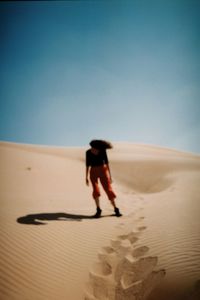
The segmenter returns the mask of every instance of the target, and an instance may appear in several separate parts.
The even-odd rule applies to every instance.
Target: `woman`
[[[98,219],[101,215],[102,210],[100,208],[100,203],[99,199],[100,195],[100,191],[98,181],[100,180],[101,183],[113,207],[114,207],[115,215],[119,217],[121,214],[119,210],[116,206],[115,201],[116,195],[113,190],[111,186],[111,182],[112,182],[111,176],[108,159],[107,157],[106,150],[102,148],[100,149],[94,147],[95,143],[94,144],[93,141],[89,144],[92,145],[90,149],[86,151],[86,184],[89,185],[89,181],[88,176],[90,173],[90,179],[92,184],[93,190],[93,194],[92,194],[95,201],[97,210],[95,215],[93,216]]]

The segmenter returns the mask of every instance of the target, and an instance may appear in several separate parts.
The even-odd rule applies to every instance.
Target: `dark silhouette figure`
[[[52,220],[59,221],[80,221],[83,219],[91,219],[92,217],[93,216],[77,215],[65,213],[41,213],[37,214],[32,214],[17,218],[17,222],[21,224],[41,225],[46,225],[47,223],[40,221],[54,221]]]
[[[109,200],[114,209],[115,215],[118,217],[123,216],[120,212],[118,207],[116,207],[115,198],[116,200],[116,195],[112,187],[112,179],[106,149],[111,149],[112,145],[109,142],[101,140],[92,140],[90,143],[91,148],[86,151],[86,158],[85,162],[86,166],[86,185],[90,186],[89,185],[89,177],[91,182],[93,190],[92,195],[96,205],[96,214],[93,216],[100,219],[102,211],[100,207],[100,197],[101,195],[99,185],[99,180],[103,188],[106,193]]]
[[[45,222],[46,221],[81,221],[84,219],[94,219],[94,216],[81,215],[77,214],[61,213],[40,213],[36,214],[31,214],[17,218],[17,222],[21,224],[34,225],[45,225],[49,223]],[[109,216],[115,216],[113,215],[106,215]]]

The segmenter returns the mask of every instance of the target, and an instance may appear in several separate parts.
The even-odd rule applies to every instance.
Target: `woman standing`
[[[106,149],[112,148],[111,144],[105,141],[99,140],[94,140],[90,142],[91,148],[86,151],[86,184],[89,185],[88,175],[90,175],[90,179],[92,184],[93,190],[93,197],[95,201],[97,210],[94,216],[96,218],[100,218],[102,210],[100,208],[100,203],[99,199],[100,195],[99,182],[100,181],[113,207],[114,207],[115,215],[119,217],[121,216],[121,214],[115,203],[116,194],[114,192],[111,185],[112,179],[107,156]]]

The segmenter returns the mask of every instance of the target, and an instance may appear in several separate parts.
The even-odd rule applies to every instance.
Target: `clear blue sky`
[[[17,142],[65,146],[78,146],[87,145],[92,138],[104,138],[113,141],[124,141],[157,145],[200,153],[200,70],[199,66],[200,40],[199,34],[200,22],[200,0],[122,0],[120,1],[86,1],[0,2],[0,140]]]

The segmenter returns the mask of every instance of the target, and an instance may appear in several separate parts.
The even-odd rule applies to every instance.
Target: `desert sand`
[[[0,242],[0,300],[7,300],[107,300],[145,300],[193,300],[200,299],[200,160],[200,156],[165,148],[125,143],[114,143],[114,149],[108,151],[113,181],[113,187],[117,194],[117,204],[124,216],[118,218],[113,215],[113,209],[102,190],[101,205],[104,215],[99,219],[94,219],[95,207],[91,194],[91,186],[85,186],[85,167],[84,162],[86,147],[79,148],[51,147],[0,142],[0,201],[1,205],[0,216],[1,227]]]

